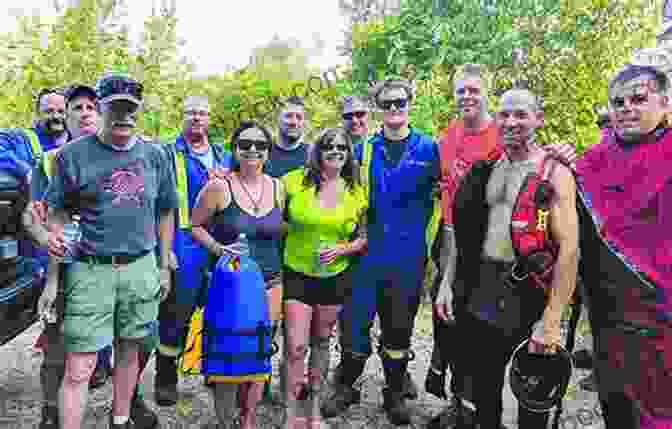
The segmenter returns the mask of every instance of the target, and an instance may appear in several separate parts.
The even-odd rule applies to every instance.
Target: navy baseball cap
[[[68,104],[73,100],[78,97],[83,96],[87,97],[95,101],[98,99],[96,91],[91,86],[77,84],[70,87],[66,90],[65,94],[66,104]]]

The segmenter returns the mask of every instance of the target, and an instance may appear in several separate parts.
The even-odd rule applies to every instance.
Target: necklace
[[[252,194],[244,183],[240,178],[238,174],[236,177],[245,193],[246,193],[249,199],[253,206],[253,211],[255,215],[259,213],[260,209],[261,201],[262,203],[265,188],[264,183],[263,177],[262,176],[261,191],[258,200],[255,201]]]

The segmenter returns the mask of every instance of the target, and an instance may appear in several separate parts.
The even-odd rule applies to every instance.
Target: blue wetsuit
[[[431,218],[434,205],[432,190],[440,175],[438,146],[429,138],[412,130],[405,142],[386,142],[381,132],[375,135],[367,144],[373,144],[369,172],[368,252],[361,259],[353,274],[355,285],[343,308],[342,318],[344,322],[342,344],[344,352],[365,357],[371,353],[369,330],[376,312],[380,316],[382,334],[381,349],[389,351],[400,352],[407,356],[415,317],[421,296],[427,256],[426,230]],[[382,356],[388,382],[400,389],[401,377],[406,371],[407,358],[390,359]],[[345,378],[357,377],[363,368],[363,363],[360,368],[345,370],[351,374]],[[363,147],[360,143],[355,149],[355,157],[361,162],[363,155]],[[389,376],[398,372],[399,377]],[[345,382],[350,384],[354,379]]]

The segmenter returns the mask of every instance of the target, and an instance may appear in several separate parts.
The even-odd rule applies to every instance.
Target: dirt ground
[[[37,428],[40,416],[41,391],[39,381],[39,368],[42,357],[31,348],[41,329],[39,325],[35,325],[11,342],[0,348],[0,429],[18,428]],[[157,407],[153,400],[154,365],[152,361],[145,374],[144,383],[148,403],[159,413],[162,429],[196,429],[211,427],[215,420],[212,401],[207,390],[199,377],[188,377],[180,381],[180,400],[175,407]],[[352,407],[342,416],[325,422],[324,427],[333,429],[392,428],[381,408],[382,400],[381,390],[384,383],[380,362],[377,357],[372,357],[367,364],[365,371],[359,382],[363,393],[361,403]],[[420,397],[411,403],[414,412],[412,428],[421,428],[445,406],[444,402],[424,392],[424,381],[430,358],[433,342],[431,334],[431,317],[429,307],[423,307],[418,316],[413,342],[416,359],[409,364],[412,375],[420,390]],[[565,410],[560,421],[560,429],[604,429],[595,393],[578,390],[572,387],[565,402]],[[92,393],[85,419],[85,429],[106,428],[110,410],[111,386],[110,382],[105,386]],[[263,403],[258,410],[259,429],[279,428],[282,420],[283,412],[281,406]],[[504,393],[505,406],[504,423],[511,429],[515,428],[516,402],[508,388]],[[590,346],[590,336],[584,335],[578,338],[577,348]],[[278,391],[278,357],[274,357],[274,391]],[[332,369],[338,364],[339,352],[333,346]],[[587,371],[577,370],[574,375],[574,382],[587,375]],[[376,336],[374,327],[374,345]]]

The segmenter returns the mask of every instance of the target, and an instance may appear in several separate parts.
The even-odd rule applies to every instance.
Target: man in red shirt
[[[450,123],[439,139],[441,170],[441,181],[440,185],[443,223],[440,244],[436,245],[432,255],[440,273],[437,277],[432,291],[433,299],[436,299],[440,284],[444,276],[452,277],[455,267],[454,234],[452,220],[452,205],[455,192],[462,178],[469,170],[474,162],[485,159],[497,159],[502,153],[496,126],[487,109],[488,80],[484,68],[476,64],[465,64],[456,74],[454,80],[454,94],[460,117]],[[455,361],[455,353],[450,353],[451,347],[455,347],[456,329],[453,321],[445,322],[441,316],[442,307],[436,305],[433,312],[434,347],[425,385],[426,391],[442,398],[446,398],[445,387],[446,371],[449,365],[452,376],[450,390],[455,395],[469,398],[467,385],[463,385],[461,377],[456,374]],[[454,413],[441,413],[436,420],[437,427],[444,427],[438,421],[442,415],[449,415]],[[457,305],[454,311],[461,311]]]

